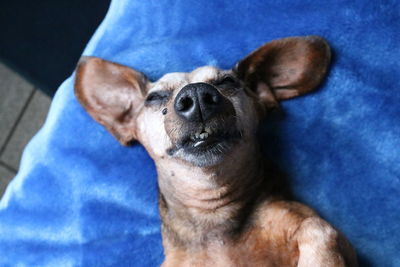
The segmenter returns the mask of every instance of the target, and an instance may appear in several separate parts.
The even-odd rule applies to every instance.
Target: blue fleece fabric
[[[237,61],[265,42],[282,37],[302,35],[320,35],[328,40],[334,52],[333,62],[327,79],[316,93],[283,103],[284,116],[274,116],[262,126],[261,135],[267,154],[289,174],[291,185],[297,198],[313,207],[326,219],[346,234],[356,248],[362,266],[400,266],[400,83],[400,4],[399,0],[373,1],[298,1],[282,0],[260,1],[226,0],[200,1],[195,0],[167,1],[114,0],[103,22],[86,48],[84,54],[97,56],[136,68],[153,80],[168,72],[187,71],[202,65],[213,65],[230,69]],[[153,163],[141,145],[123,147],[85,112],[73,95],[73,76],[61,85],[54,99],[45,125],[26,147],[19,172],[8,188],[0,204],[0,266],[158,266],[163,259],[157,200],[156,174]]]

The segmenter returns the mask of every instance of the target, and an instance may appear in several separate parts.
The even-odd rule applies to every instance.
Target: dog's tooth
[[[200,133],[196,133],[195,136],[197,139],[200,138]]]
[[[203,140],[207,138],[208,138],[209,134],[206,132],[204,132],[200,134],[200,139],[204,139]]]
[[[211,134],[211,130],[210,127],[206,127],[205,129],[205,133],[206,132],[209,134]]]
[[[204,141],[199,141],[195,143],[194,146],[195,147],[196,147],[204,143]]]

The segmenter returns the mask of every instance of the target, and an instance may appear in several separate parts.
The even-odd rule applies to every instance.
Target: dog
[[[261,154],[256,135],[259,122],[272,110],[278,107],[280,101],[305,94],[317,88],[327,73],[331,56],[330,47],[323,38],[316,36],[282,38],[266,43],[238,62],[232,70],[224,70],[211,66],[200,67],[189,73],[169,73],[152,83],[141,73],[125,66],[94,57],[82,57],[76,69],[75,93],[78,100],[92,117],[106,128],[124,146],[136,140],[142,144],[155,162],[158,174],[159,206],[165,259],[162,266],[322,266],[357,266],[356,255],[351,245],[341,233],[321,218],[310,208],[297,202],[288,200],[281,184],[281,177]]]

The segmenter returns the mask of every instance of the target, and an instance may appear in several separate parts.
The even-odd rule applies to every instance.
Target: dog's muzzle
[[[220,161],[225,153],[231,149],[237,141],[241,139],[241,131],[237,130],[236,114],[232,103],[216,89],[213,85],[205,83],[191,83],[182,88],[175,98],[174,109],[176,113],[181,120],[181,135],[173,147],[167,150],[169,155],[174,155],[179,151],[181,157],[199,166],[211,165]]]

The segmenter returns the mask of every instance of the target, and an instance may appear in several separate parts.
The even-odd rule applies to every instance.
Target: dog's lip
[[[173,143],[171,147],[166,150],[166,153],[170,156],[174,156],[179,151],[184,151],[184,153],[195,154],[202,154],[207,152],[211,152],[214,154],[222,153],[231,147],[231,146],[242,138],[242,131],[236,127],[225,120],[220,123],[212,123],[196,125],[181,136],[177,141]]]
[[[237,130],[225,131],[221,129],[212,129],[206,127],[204,129],[188,135],[181,139],[181,142],[179,142],[179,146],[185,149],[194,150],[204,150],[208,148],[211,148],[219,144],[219,143],[228,142],[241,137],[241,133]]]
[[[205,138],[200,138],[192,140],[186,142],[184,147],[202,148],[216,144],[221,142],[225,139],[218,136],[209,136]]]

